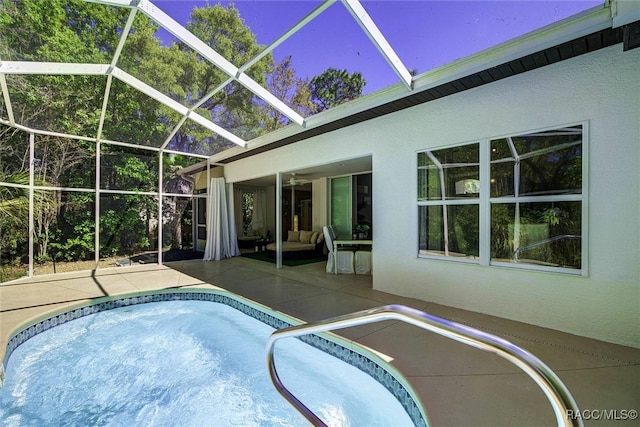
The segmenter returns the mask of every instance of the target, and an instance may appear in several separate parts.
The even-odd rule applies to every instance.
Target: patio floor
[[[216,262],[193,261],[104,269],[95,272],[69,273],[24,279],[0,286],[0,361],[3,356],[9,334],[22,323],[56,310],[100,297],[162,288],[218,286],[303,320],[313,321],[388,304],[402,304],[500,336],[533,353],[553,369],[570,389],[581,409],[602,417],[602,411],[609,411],[606,417],[630,415],[622,410],[640,410],[640,350],[612,344],[494,317],[372,290],[371,276],[326,274],[323,262],[276,270],[272,264],[239,257]],[[336,333],[394,358],[391,363],[402,372],[420,396],[432,424],[446,426],[553,425],[555,421],[552,410],[542,393],[532,381],[516,367],[497,357],[445,339],[411,325],[394,320],[340,330]],[[585,425],[610,425],[616,420],[585,420]],[[638,420],[629,421],[625,425],[638,425]]]

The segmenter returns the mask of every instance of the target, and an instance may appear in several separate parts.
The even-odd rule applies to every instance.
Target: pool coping
[[[139,304],[182,300],[207,301],[225,304],[275,329],[280,329],[305,323],[299,319],[249,299],[220,288],[202,288],[180,289],[175,288],[133,292],[98,298],[68,306],[39,316],[16,327],[9,334],[0,370],[0,387],[4,386],[5,368],[14,350],[29,339],[45,331],[73,320],[103,311]],[[429,424],[422,402],[402,373],[369,348],[330,332],[324,332],[303,336],[298,339],[361,370],[379,383],[397,399],[415,426],[425,426]]]

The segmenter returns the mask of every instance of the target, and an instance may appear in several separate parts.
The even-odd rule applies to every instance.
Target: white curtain
[[[266,218],[266,194],[264,189],[258,189],[254,191],[253,204],[252,230],[260,230],[266,226],[265,216]]]
[[[221,259],[240,255],[235,227],[234,214],[234,207],[233,203],[229,203],[228,199],[233,199],[233,185],[229,185],[228,193],[224,178],[211,178],[208,194],[207,227],[207,235],[204,259],[205,261]]]

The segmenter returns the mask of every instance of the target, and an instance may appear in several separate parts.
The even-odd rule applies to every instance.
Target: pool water
[[[0,392],[0,424],[10,426],[76,425],[161,426],[289,426],[308,425],[307,421],[276,392],[269,378],[265,358],[265,344],[273,328],[224,304],[201,301],[171,301],[142,304],[104,311],[77,319],[40,333],[15,349],[6,365],[6,381]],[[328,424],[336,426],[413,425],[403,407],[382,385],[360,370],[296,339],[288,339],[277,342],[275,354],[278,372],[285,385],[304,403]]]

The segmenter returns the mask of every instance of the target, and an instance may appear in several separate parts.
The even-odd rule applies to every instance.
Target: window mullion
[[[480,181],[479,208],[479,259],[480,265],[486,266],[490,264],[490,241],[491,237],[490,220],[490,159],[491,155],[490,150],[490,144],[488,140],[482,140],[479,147],[480,151],[479,156],[480,163],[479,174]]]

